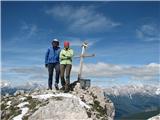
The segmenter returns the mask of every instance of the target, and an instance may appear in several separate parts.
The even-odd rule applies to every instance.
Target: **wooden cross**
[[[93,57],[96,55],[94,54],[89,55],[85,54],[85,52],[88,46],[88,43],[87,42],[83,42],[82,47],[81,55],[76,58],[80,58],[80,66],[78,76],[78,82],[82,77],[82,73],[83,63],[83,59],[86,57]]]

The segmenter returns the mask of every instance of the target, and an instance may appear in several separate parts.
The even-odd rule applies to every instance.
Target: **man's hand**
[[[45,64],[46,69],[48,66],[48,64]]]

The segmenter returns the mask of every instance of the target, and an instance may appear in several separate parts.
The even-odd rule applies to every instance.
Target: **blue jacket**
[[[56,48],[51,47],[49,48],[48,49],[45,56],[45,64],[52,63],[59,63],[59,60],[60,50],[61,52],[60,47]]]

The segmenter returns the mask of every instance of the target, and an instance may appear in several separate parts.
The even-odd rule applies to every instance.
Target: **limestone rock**
[[[73,89],[68,93],[64,93],[61,91],[41,89],[38,89],[32,90],[28,92],[21,91],[17,91],[13,96],[6,96],[2,97],[1,108],[2,109],[1,114],[1,119],[4,120],[13,119],[18,117],[20,115],[21,119],[28,120],[112,120],[114,119],[115,109],[113,104],[111,100],[105,96],[103,91],[101,88],[97,87],[92,87],[85,90],[81,89],[81,87],[79,83],[76,83],[72,85]]]
[[[90,119],[89,119],[87,114],[85,110],[82,106],[80,106],[77,100],[72,98],[61,98],[58,100],[51,99],[49,103],[48,105],[47,103],[47,105],[40,108],[30,117],[29,116],[29,120],[43,120],[47,119],[52,120],[92,120]]]
[[[152,117],[147,120],[160,120],[160,114],[157,115]]]
[[[105,96],[104,92],[101,88],[97,87],[90,87],[90,88],[86,90],[82,90],[79,85],[79,83],[77,83],[76,87],[75,85],[74,91],[78,97],[79,96],[84,101],[88,104],[92,106],[92,110],[88,110],[87,112],[91,114],[90,115],[93,119],[97,119],[97,120],[102,119],[109,120],[107,119],[112,120],[113,120],[115,115],[115,110],[114,105],[111,100],[107,97]]]
[[[18,95],[24,94],[24,90],[17,90],[14,94],[15,96]]]

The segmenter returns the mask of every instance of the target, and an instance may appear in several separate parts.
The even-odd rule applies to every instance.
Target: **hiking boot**
[[[69,85],[66,84],[65,87],[64,93],[65,91],[65,93],[69,92]]]
[[[70,90],[65,90],[64,93],[68,93],[69,91]]]
[[[52,90],[52,88],[47,88],[47,90]]]
[[[56,82],[55,84],[55,89],[58,90],[59,90],[58,84]]]
[[[64,92],[65,88],[63,85],[60,89],[61,92]]]
[[[65,90],[65,86],[62,86],[61,90]]]

